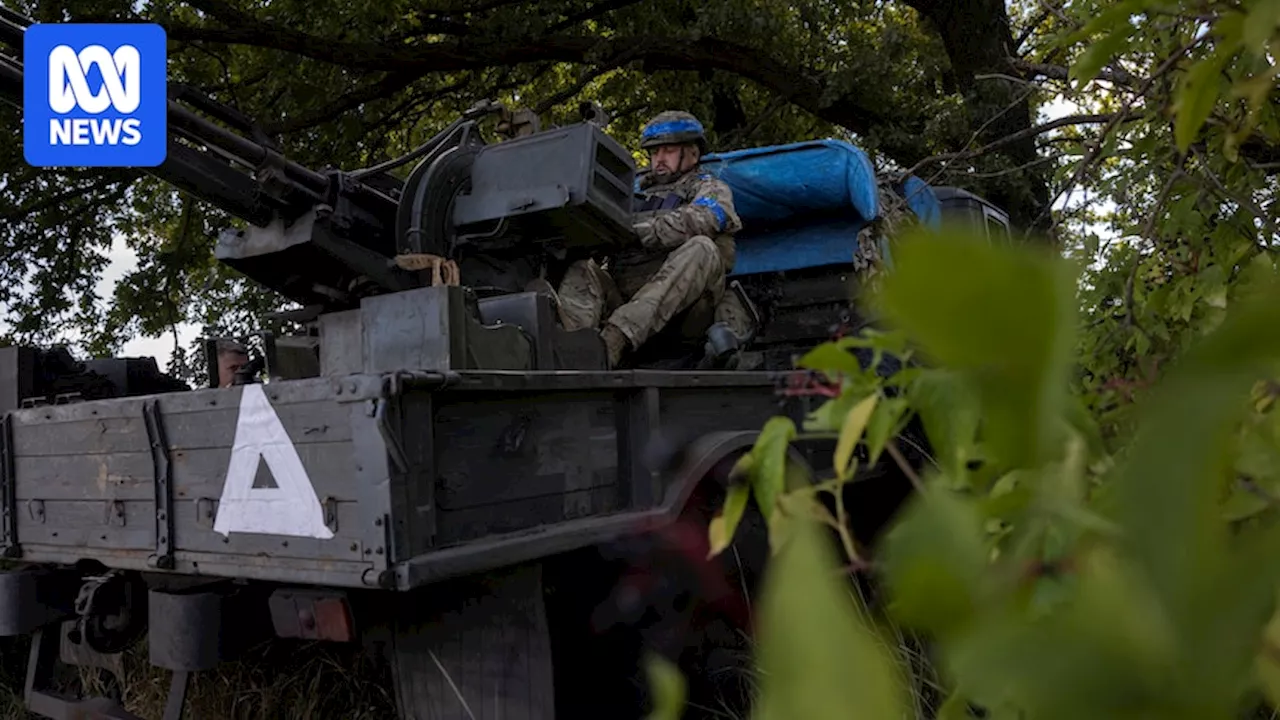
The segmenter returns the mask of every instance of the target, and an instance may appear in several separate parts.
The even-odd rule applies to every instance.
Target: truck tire
[[[679,666],[690,690],[683,720],[748,716],[751,679],[751,603],[769,551],[766,527],[754,504],[749,505],[730,550],[713,559],[707,559],[707,527],[724,500],[724,477],[743,449],[721,459],[698,483],[678,517],[662,527],[556,558],[549,567],[550,609],[556,644],[560,720],[643,720],[653,706],[643,661],[652,652]]]
[[[550,638],[544,606],[541,565],[534,563],[487,573],[482,576],[435,584],[406,596],[397,611],[388,648],[399,718],[403,720],[555,720],[555,709]]]

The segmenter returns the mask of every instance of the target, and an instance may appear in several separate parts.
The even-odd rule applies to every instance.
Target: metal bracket
[[[338,500],[331,496],[326,498],[322,506],[323,508],[324,522],[330,531],[336,534],[338,530]]]
[[[376,401],[369,401],[371,404],[377,402],[373,413],[377,428],[385,444],[390,458],[400,473],[406,473],[410,470],[407,458],[398,437],[387,420],[387,408],[390,402],[387,398]]]
[[[158,407],[158,400],[152,399],[143,402],[143,415],[152,455],[154,470],[156,526],[156,553],[148,558],[148,565],[153,568],[172,569],[175,565],[172,542],[174,531],[172,475],[172,466],[169,454],[169,449]]]
[[[755,331],[758,332],[762,326],[763,322],[762,317],[757,307],[746,291],[740,280],[734,279],[729,284],[729,289],[735,293],[742,302],[752,321]]]
[[[17,531],[16,483],[13,442],[12,415],[5,414],[0,420],[0,543],[3,547],[0,555],[7,558],[20,558],[22,554]]]
[[[56,627],[44,627],[34,632],[29,653],[26,679],[23,693],[25,706],[34,716],[50,718],[91,718],[121,720],[144,720],[144,718],[128,712],[115,701],[104,697],[92,697],[81,699],[65,696],[52,689],[62,636]],[[167,708],[165,719],[178,718],[179,714],[170,714]],[[181,699],[185,700],[185,692]]]
[[[350,375],[345,377],[335,378],[330,382],[334,395],[334,401],[338,403],[348,403],[382,399],[388,395],[388,382],[383,376],[373,375]]]
[[[197,512],[197,524],[201,527],[210,529],[214,526],[217,510],[218,500],[213,498],[198,498],[196,502]]]

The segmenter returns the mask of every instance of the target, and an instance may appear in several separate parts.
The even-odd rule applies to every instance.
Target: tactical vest
[[[633,199],[633,212],[638,213],[652,212],[670,210],[677,208],[683,200],[681,196],[673,192],[664,195],[642,196],[635,196]]]

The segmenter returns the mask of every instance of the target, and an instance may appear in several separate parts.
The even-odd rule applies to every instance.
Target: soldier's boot
[[[747,338],[736,334],[727,322],[716,322],[708,329],[706,334],[705,355],[711,367],[719,369],[731,368],[735,365],[740,350],[747,343]]]
[[[727,291],[716,305],[715,321],[707,331],[703,358],[700,365],[718,369],[734,369],[739,367],[743,351],[753,340],[761,322],[759,314],[740,282],[735,279],[729,283]]]

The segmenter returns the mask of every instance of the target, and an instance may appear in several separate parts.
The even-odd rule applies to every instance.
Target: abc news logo
[[[166,36],[162,27],[152,24],[39,24],[28,27],[24,39],[24,153],[29,164],[36,166],[121,166],[150,167],[162,164],[167,154]]]
[[[54,113],[66,115],[78,109],[84,113],[98,115],[110,107],[123,116],[137,111],[141,100],[139,67],[140,55],[136,47],[125,44],[112,53],[99,44],[86,47],[78,53],[68,45],[59,45],[49,53],[49,85],[48,104]],[[142,141],[141,120],[132,117],[124,118],[79,117],[74,119],[56,118],[50,120],[50,143],[54,145],[115,145],[121,143],[132,146]],[[97,67],[102,77],[102,88],[96,93],[91,91],[85,69]]]

